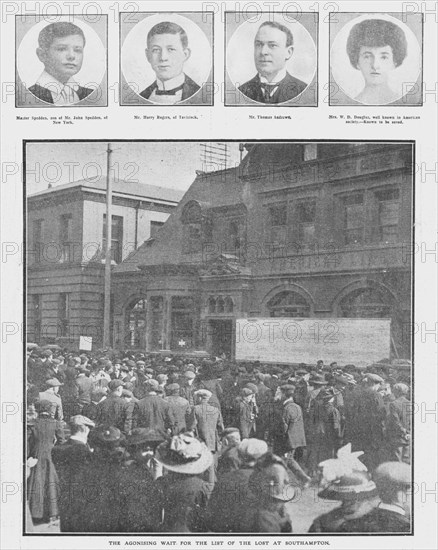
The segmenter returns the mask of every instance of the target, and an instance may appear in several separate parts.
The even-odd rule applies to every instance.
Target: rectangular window
[[[317,144],[312,143],[310,144],[306,144],[304,145],[303,158],[304,161],[308,161],[317,159]]]
[[[309,245],[314,243],[315,239],[315,230],[316,208],[316,201],[313,200],[300,203],[297,206],[297,210],[299,230],[299,234],[300,244]]]
[[[287,206],[286,202],[281,204],[273,205],[269,207],[269,218],[270,236],[271,244],[278,245],[285,244],[287,239]]]
[[[364,239],[364,207],[363,194],[360,193],[351,195],[343,198],[344,216],[344,243],[347,245],[362,244]]]
[[[376,194],[378,201],[378,233],[380,242],[387,243],[397,242],[398,238],[400,201],[399,200],[399,189],[388,190],[377,192]]]
[[[41,295],[34,294],[36,295],[32,295],[31,308],[32,306],[33,328],[33,336],[36,342],[39,343],[41,336],[41,321],[42,317],[41,306]]]
[[[58,300],[58,319],[59,335],[64,337],[68,336],[69,332],[70,314],[70,295],[67,293],[60,293]]]
[[[43,238],[43,219],[39,219],[32,222],[32,236],[34,245],[34,249],[32,251],[32,256],[34,253],[35,262],[38,263],[42,261],[43,247],[44,247]]]
[[[61,262],[71,262],[73,259],[73,247],[72,224],[72,214],[63,214],[60,218],[60,232]]]
[[[123,216],[112,216],[111,241],[111,259],[117,263],[121,262],[123,258]],[[106,233],[107,229],[106,224],[106,213],[103,216],[103,226],[102,249],[104,255],[106,251]]]
[[[193,349],[194,345],[194,308],[193,299],[189,297],[181,297],[175,296],[172,297],[171,308],[171,349],[183,350],[186,349]]]
[[[159,230],[164,224],[164,222],[158,221],[151,221],[150,224],[150,237],[155,237],[155,236]]]

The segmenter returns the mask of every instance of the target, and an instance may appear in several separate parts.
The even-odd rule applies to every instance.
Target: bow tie
[[[155,92],[156,95],[174,95],[179,91],[183,89],[184,84],[181,85],[175,88],[168,90],[161,90],[156,87]]]

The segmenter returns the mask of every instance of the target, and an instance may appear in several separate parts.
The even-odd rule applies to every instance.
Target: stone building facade
[[[277,142],[272,143],[245,143],[247,154],[238,166],[226,170],[199,174],[157,236],[149,240],[114,269],[114,343],[116,347],[148,350],[199,351],[234,356],[235,320],[244,317],[391,318],[392,354],[410,359],[411,349],[410,337],[412,280],[411,251],[413,219],[413,143],[325,142],[317,143]]]
[[[79,343],[79,336],[90,336],[94,347],[101,345],[103,324],[104,260],[106,221],[106,179],[102,178],[94,181],[83,180],[47,189],[29,196],[27,200],[27,235],[26,258],[27,300],[26,330],[28,342],[53,343],[77,347]],[[116,180],[113,184],[112,229],[112,250],[113,268],[159,230],[182,197],[182,192],[150,185]]]

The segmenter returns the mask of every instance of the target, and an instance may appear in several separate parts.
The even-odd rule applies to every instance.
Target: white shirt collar
[[[283,403],[283,405],[285,405],[291,402],[294,402],[293,397],[290,397],[286,399]]]
[[[263,83],[272,85],[277,84],[279,84],[286,76],[287,72],[285,68],[279,71],[279,72],[274,79],[270,82],[263,76],[259,74],[260,82]]]
[[[80,101],[77,92],[79,85],[72,77],[64,84],[60,82],[53,76],[48,73],[44,70],[38,79],[36,84],[47,89],[51,92],[54,103],[60,105],[74,104]]]
[[[385,503],[381,502],[378,506],[381,510],[382,509],[394,512],[399,514],[405,516],[406,514],[405,510],[402,507],[398,505]]]
[[[185,75],[186,74],[182,73],[181,74],[171,79],[167,80],[163,82],[157,78],[157,86],[159,90],[171,90],[183,84],[185,80]]]

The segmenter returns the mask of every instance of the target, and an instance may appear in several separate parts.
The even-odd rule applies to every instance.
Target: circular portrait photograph
[[[421,52],[422,26],[421,14],[410,14],[405,23],[393,14],[360,14],[336,14],[335,21],[330,21],[330,38],[331,42],[330,57],[331,80],[330,93],[330,105],[346,105],[355,104],[370,105],[417,104],[421,99],[421,80],[422,58]],[[415,18],[411,15],[421,15]]]
[[[121,20],[121,70],[122,76],[121,103],[125,105],[138,105],[142,104],[155,105],[180,105],[189,104],[194,105],[211,104],[212,98],[212,49],[211,45],[212,27],[212,14],[192,13],[186,12],[184,16],[172,13],[146,14],[134,14],[142,20],[134,23],[128,13]]]
[[[316,44],[317,22],[314,15],[302,13],[299,17],[293,18],[286,13],[246,15],[247,19],[244,22],[233,13],[228,13],[226,23],[227,35],[226,58],[227,85],[226,104],[273,105],[317,105],[316,89],[317,55]]]
[[[82,106],[107,106],[107,85],[106,38],[107,20],[106,16],[99,16],[98,20],[89,23],[80,17],[54,17],[43,20],[34,16],[17,18],[16,28],[17,44],[17,106],[50,106],[59,107]]]

